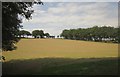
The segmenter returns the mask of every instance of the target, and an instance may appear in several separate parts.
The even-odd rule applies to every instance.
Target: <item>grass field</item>
[[[17,45],[18,49],[11,52],[3,52],[3,54],[6,58],[6,60],[7,61],[3,62],[3,75],[9,74],[8,75],[14,74],[19,75],[17,74],[38,75],[117,75],[118,73],[118,59],[117,61],[118,53],[118,44],[106,43],[91,42],[85,41],[66,40],[62,39],[22,39]]]
[[[60,57],[67,58],[94,58],[111,57],[117,57],[118,55],[118,44],[102,43],[95,42],[81,41],[70,40],[54,39],[22,39],[17,45],[18,49],[11,52],[3,52],[3,55],[6,56],[6,61],[14,59],[32,59],[37,58],[54,57],[58,57],[62,58]]]
[[[86,58],[75,59],[67,58],[40,58],[38,59],[33,59],[19,60],[15,60],[3,63],[3,70],[2,68],[3,75],[117,75],[118,73],[118,62],[116,58],[88,58],[90,59]]]

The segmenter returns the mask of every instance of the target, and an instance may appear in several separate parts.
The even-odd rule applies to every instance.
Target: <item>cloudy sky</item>
[[[28,20],[23,19],[23,23],[22,23],[24,31],[25,30],[27,30],[31,32],[34,30],[38,29],[40,30],[44,30],[44,32],[47,32],[51,34],[52,35],[58,35],[63,31],[61,30],[68,29],[85,28],[95,26],[95,25],[102,26],[104,25],[117,27],[118,25],[118,3],[116,2],[44,2],[44,5],[35,5],[33,6],[34,12],[32,16],[32,19],[28,21]]]

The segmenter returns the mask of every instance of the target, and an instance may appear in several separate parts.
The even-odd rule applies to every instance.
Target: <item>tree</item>
[[[2,2],[2,50],[5,51],[12,50],[16,49],[15,43],[16,43],[21,39],[17,37],[16,38],[16,33],[20,31],[19,30],[22,26],[19,24],[22,23],[22,17],[23,17],[29,20],[30,18],[31,20],[31,15],[34,11],[28,7],[33,7],[31,6],[35,3],[31,2]],[[38,4],[40,4],[43,2],[38,2]]]
[[[42,38],[44,38],[44,31],[42,30],[39,31],[39,36]]]
[[[69,30],[65,30],[67,29],[63,30],[63,32],[61,33],[61,37],[62,35],[65,39],[69,39]]]
[[[32,37],[33,35],[35,39],[36,38],[39,36],[39,30],[36,30],[32,31]]]
[[[33,35],[28,31],[26,31],[26,35],[28,36]]]
[[[120,43],[120,26],[117,28],[115,28],[114,34],[113,38],[114,36],[115,40],[114,42],[117,43],[115,42]]]
[[[48,39],[50,36],[50,34],[49,33],[45,33],[44,36],[46,36]]]
[[[117,31],[120,31],[120,28],[116,28],[108,26],[109,27],[105,26],[101,27],[95,26],[94,27],[88,28],[81,28],[75,29],[65,30],[67,29],[63,30],[62,34],[61,32],[61,36],[62,36],[66,39],[78,40],[93,41],[107,42],[111,42],[118,43],[119,41],[119,33],[118,35],[119,32]]]
[[[43,30],[35,30],[31,32],[33,33],[31,34],[35,37],[33,38],[40,38],[38,37],[43,38],[44,38],[44,34]]]
[[[26,32],[27,31],[23,30],[21,32],[20,30],[20,34],[22,35],[23,39],[26,34]]]
[[[22,30],[20,32],[19,30],[19,34],[20,38],[22,35],[23,37],[31,35],[32,34],[28,31]]]

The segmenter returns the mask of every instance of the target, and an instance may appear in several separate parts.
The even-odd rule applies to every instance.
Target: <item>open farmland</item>
[[[3,52],[3,54],[6,58],[6,60],[7,61],[3,62],[3,75],[45,75],[117,75],[118,73],[118,63],[117,59],[118,51],[118,45],[116,44],[92,42],[84,41],[67,40],[61,39],[23,39],[17,44],[18,48],[18,49],[13,51],[7,52]]]
[[[62,39],[21,39],[23,40],[19,40],[21,41],[17,43],[17,48],[18,46],[17,50],[12,51],[8,52],[3,52],[3,54],[6,58],[6,61],[15,59],[19,60],[17,59],[26,59],[43,58],[49,57],[52,58],[60,58],[58,57],[63,58],[96,58],[113,57],[117,57],[118,55],[118,44],[106,43],[91,42],[85,41],[66,40]]]

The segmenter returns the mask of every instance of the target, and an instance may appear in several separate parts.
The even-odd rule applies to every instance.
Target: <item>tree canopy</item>
[[[44,36],[46,36],[48,39],[50,35],[49,33],[45,33]]]
[[[44,36],[44,31],[42,30],[35,30],[31,32],[33,33],[31,34],[35,37],[33,38],[40,38],[38,37],[43,38]]]
[[[30,32],[25,30],[20,30],[22,31],[17,32],[16,37],[17,37],[20,36],[18,37],[30,36],[32,34]]]
[[[28,20],[32,18],[31,15],[31,14],[35,11],[31,9],[33,4],[35,3],[33,2],[2,2],[2,50],[5,51],[12,50],[16,48],[15,46],[16,45],[14,44],[18,42],[20,38],[16,37],[16,33],[20,31],[19,30],[22,26],[19,24],[22,23],[22,18],[24,18],[28,19]],[[38,4],[40,4],[43,2],[38,2]]]
[[[80,40],[95,41],[102,41],[106,42],[110,41],[113,42],[117,42],[115,43],[119,42],[118,37],[119,39],[118,34],[118,30],[119,28],[110,27],[109,25],[109,27],[105,26],[101,27],[95,26],[91,28],[81,28],[75,29],[65,30],[67,29],[63,30],[62,34],[61,32],[61,37],[62,35],[65,39]]]

